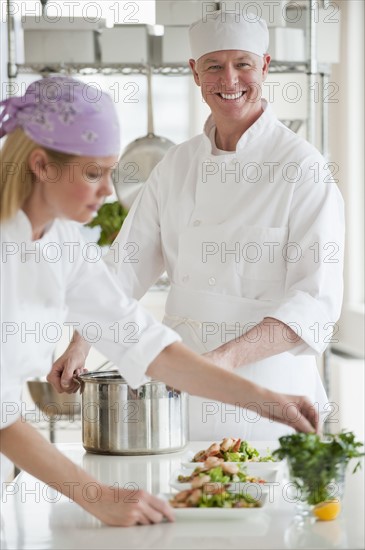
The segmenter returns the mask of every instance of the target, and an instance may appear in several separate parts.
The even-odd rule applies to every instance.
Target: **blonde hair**
[[[29,166],[29,157],[32,151],[37,148],[42,148],[47,154],[50,161],[63,165],[70,161],[75,156],[54,151],[39,145],[27,136],[22,128],[17,128],[7,136],[5,142],[0,151],[0,174],[1,178],[0,183],[0,221],[2,222],[12,218],[23,205],[32,192],[35,177]]]

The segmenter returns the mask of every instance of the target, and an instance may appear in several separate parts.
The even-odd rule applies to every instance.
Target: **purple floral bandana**
[[[20,127],[34,141],[40,145],[61,152],[82,156],[106,156],[119,155],[121,147],[120,136],[120,127],[115,106],[110,96],[100,89],[69,77],[56,76],[35,81],[27,89],[24,95],[20,97],[11,97],[1,102],[0,105],[3,109],[0,115],[0,138]]]

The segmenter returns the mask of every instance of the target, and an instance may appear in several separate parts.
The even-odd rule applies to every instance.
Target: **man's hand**
[[[275,318],[266,317],[253,328],[239,337],[225,343],[212,351],[208,352],[204,356],[218,366],[230,371],[236,368],[268,358],[293,349],[302,344],[303,340],[288,326]],[[259,333],[260,337],[256,338]]]

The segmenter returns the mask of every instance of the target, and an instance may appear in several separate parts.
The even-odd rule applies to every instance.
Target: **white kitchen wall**
[[[336,355],[332,354],[330,366],[331,374],[331,401],[334,403],[337,410],[333,416],[333,423],[329,424],[331,431],[335,433],[340,430],[350,430],[354,431],[359,439],[364,441],[365,437],[364,420],[365,422],[364,395],[365,380],[364,378],[365,368],[364,359],[357,359],[353,357]]]
[[[343,31],[341,45],[341,63],[333,68],[332,78],[338,86],[338,100],[330,104],[329,134],[331,157],[338,165],[338,173],[339,185],[345,201],[347,223],[345,271],[345,297],[342,317],[340,323],[339,347],[346,352],[364,356],[364,336],[365,332],[364,317],[365,264],[364,251],[364,181],[365,177],[364,164],[364,69],[365,57],[364,32],[365,2],[356,0],[339,0],[342,16]]]

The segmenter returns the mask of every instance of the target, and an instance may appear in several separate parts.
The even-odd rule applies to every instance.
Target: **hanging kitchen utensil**
[[[130,208],[139,191],[148,178],[153,169],[163,157],[167,151],[174,143],[166,138],[154,135],[153,105],[152,96],[152,70],[148,65],[147,71],[148,97],[147,95],[148,117],[148,132],[146,136],[135,140],[127,146],[122,155],[117,169],[114,176],[114,185],[119,200],[124,207]]]
[[[81,400],[79,394],[58,393],[49,382],[42,378],[36,377],[27,381],[28,390],[34,402],[48,420],[54,417],[58,418],[62,416],[65,417],[72,418],[80,414],[81,408]]]
[[[42,15],[44,16],[46,13],[46,5],[48,1],[49,0],[40,0],[40,1],[42,5]]]

